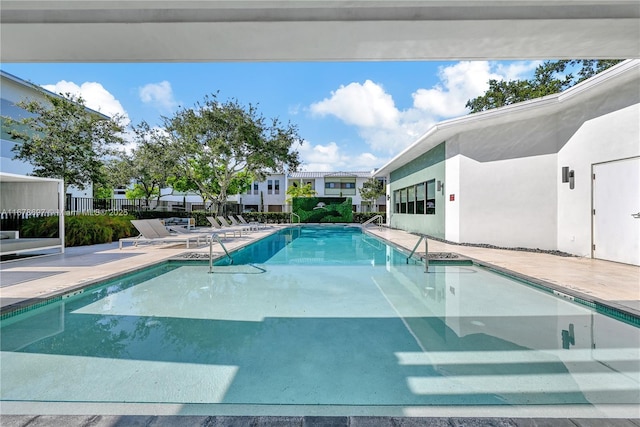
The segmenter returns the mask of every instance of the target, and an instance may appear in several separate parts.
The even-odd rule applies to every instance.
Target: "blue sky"
[[[171,116],[180,106],[191,107],[207,95],[217,92],[220,99],[237,98],[242,104],[255,103],[264,116],[295,124],[305,142],[299,148],[305,171],[367,171],[381,166],[418,138],[437,122],[469,113],[464,106],[467,100],[484,93],[489,79],[505,79],[528,78],[540,61],[493,62],[489,61],[423,62],[240,63],[206,63],[66,64],[56,63],[2,64],[2,70],[55,92],[81,94],[88,106],[109,115],[122,114],[133,125],[145,120],[152,125],[159,125],[161,116]]]

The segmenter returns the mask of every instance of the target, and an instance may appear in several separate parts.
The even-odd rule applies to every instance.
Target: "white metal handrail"
[[[426,236],[424,235],[420,235],[420,238],[409,255],[406,260],[407,264],[409,263],[409,260],[413,255],[417,249],[420,243],[424,240],[425,244],[425,273],[427,273],[429,269],[428,248],[428,240]]]
[[[298,221],[298,223],[302,223],[301,222],[300,216],[295,213],[291,213],[290,218],[290,223],[293,223],[293,218],[294,216],[297,217]]]
[[[226,255],[230,260],[230,264],[233,264],[233,259],[220,239],[219,235],[215,233],[210,236],[209,243],[210,243],[209,260],[209,273],[213,273],[213,241],[216,240],[220,245],[223,249]]]
[[[382,225],[383,216],[379,214],[378,214],[366,221],[362,224],[362,227],[366,227],[367,225],[372,223],[377,220],[378,222],[378,227],[381,227]]]

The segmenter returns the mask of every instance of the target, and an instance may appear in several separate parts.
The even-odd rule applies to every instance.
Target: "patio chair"
[[[214,234],[219,234],[220,230],[212,228],[214,227],[207,228],[189,229],[182,226],[165,226],[168,230],[176,235],[192,235],[190,236],[199,235],[207,238]]]
[[[191,241],[195,240],[198,245],[203,238],[206,241],[208,237],[204,234],[194,233],[187,235],[172,235],[158,219],[153,219],[151,220],[131,220],[132,225],[137,229],[140,235],[136,237],[124,238],[119,239],[119,249],[122,249],[123,243],[126,242],[132,242],[136,246],[141,243],[185,243],[187,248],[189,248]]]
[[[225,233],[225,237],[227,232],[229,232],[233,233],[233,236],[236,237],[236,233],[239,233],[240,237],[242,237],[242,231],[243,230],[229,227],[222,227],[220,223],[218,223],[216,219],[212,217],[208,216],[206,218],[212,226],[213,228],[218,230],[220,232]]]
[[[257,224],[253,223],[246,223],[242,224],[231,215],[229,215],[228,218],[231,223],[232,226],[239,227],[243,227],[247,229],[249,231],[258,231],[258,227]]]
[[[237,214],[236,217],[240,222],[240,223],[249,225],[254,224],[259,228],[266,228],[270,227],[268,224],[259,222],[260,221],[251,221],[247,222],[243,217],[241,214]]]
[[[216,218],[220,223],[223,229],[227,228],[228,229],[238,229],[242,231],[250,231],[250,227],[242,226],[236,226],[229,224],[223,216],[217,216]]]

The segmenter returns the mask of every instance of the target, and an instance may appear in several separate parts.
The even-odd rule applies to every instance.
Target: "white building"
[[[290,204],[286,202],[287,197],[286,192],[290,186],[300,186],[310,184],[312,189],[316,191],[318,197],[333,197],[337,198],[346,197],[352,198],[353,212],[385,211],[386,207],[384,197],[379,198],[372,209],[369,201],[363,200],[360,193],[363,183],[372,177],[372,172],[292,172],[287,175],[283,174],[270,174],[264,182],[253,182],[251,188],[246,193],[230,199],[240,204],[242,210],[273,212],[290,212]]]
[[[377,171],[374,176],[387,178],[390,201],[387,211],[387,223],[393,227],[462,243],[483,243],[506,247],[523,247],[562,251],[582,256],[640,265],[640,60],[627,60],[561,93],[438,123],[413,144]]]

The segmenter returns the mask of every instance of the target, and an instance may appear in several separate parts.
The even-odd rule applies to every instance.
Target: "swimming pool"
[[[281,231],[233,254],[234,264],[221,258],[210,275],[206,262],[169,262],[87,289],[83,293],[4,319],[1,325],[1,400],[15,401],[264,405],[316,405],[401,408],[440,406],[584,405],[639,404],[640,341],[639,329],[572,302],[469,263],[431,265],[428,274],[420,263],[405,260],[407,255],[353,227],[296,227]]]

